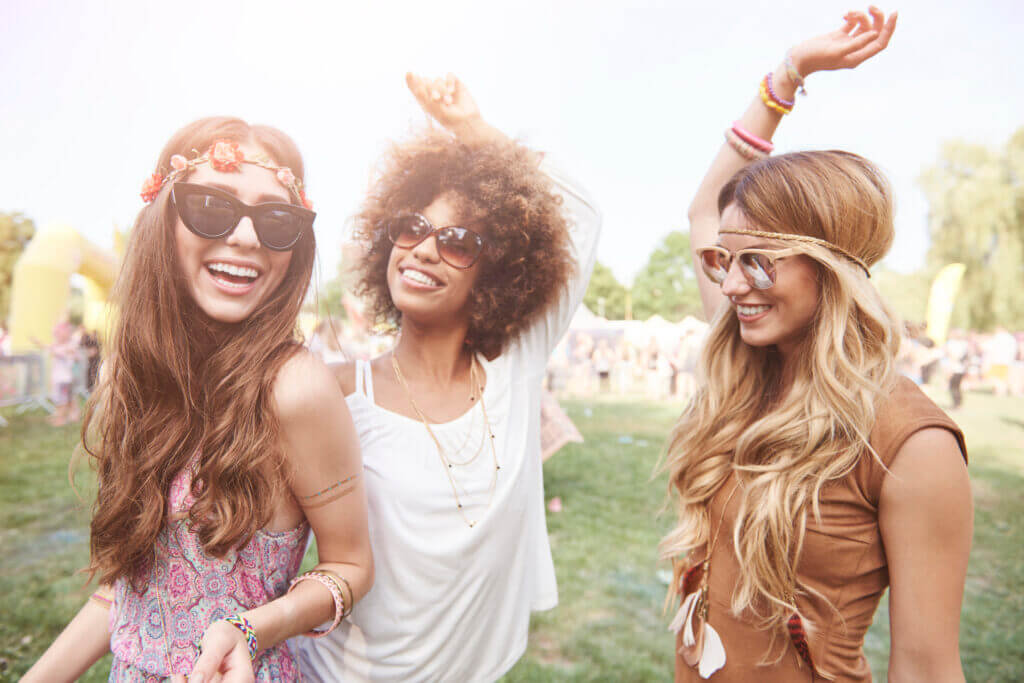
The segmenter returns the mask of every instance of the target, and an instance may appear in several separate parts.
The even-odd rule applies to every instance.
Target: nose
[[[243,216],[235,228],[225,240],[228,245],[246,249],[258,248],[261,246],[251,218],[247,216]]]
[[[411,249],[412,253],[417,259],[424,262],[433,263],[439,262],[439,255],[437,249],[437,233],[435,232]]]
[[[736,258],[730,266],[725,279],[721,285],[721,291],[726,296],[741,296],[747,294],[751,291],[751,286],[742,272],[741,267]]]

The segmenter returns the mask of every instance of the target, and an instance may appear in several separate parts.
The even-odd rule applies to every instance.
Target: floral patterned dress
[[[194,501],[190,494],[191,470],[186,469],[176,478],[171,487],[169,505],[172,521],[160,532],[155,545],[155,561],[141,585],[147,586],[141,593],[133,591],[125,579],[115,583],[114,605],[111,611],[111,650],[114,656],[109,682],[161,682],[173,674],[189,674],[198,655],[198,645],[209,623],[261,605],[283,594],[300,567],[310,529],[305,521],[294,529],[282,532],[258,531],[246,545],[220,559],[207,555],[183,515]],[[298,667],[286,642],[260,653],[254,665],[256,681],[263,683],[300,680]]]

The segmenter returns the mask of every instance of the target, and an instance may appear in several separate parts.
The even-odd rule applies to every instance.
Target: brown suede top
[[[871,683],[872,675],[863,652],[863,639],[890,579],[878,521],[878,504],[886,471],[870,453],[865,454],[850,474],[822,489],[820,524],[810,514],[798,572],[802,582],[828,599],[830,605],[819,598],[802,596],[796,600],[804,616],[811,657],[818,671],[830,674],[835,681]],[[732,485],[727,482],[711,501],[710,514],[715,529],[721,517],[725,526],[712,555],[709,583],[709,622],[721,636],[726,652],[726,665],[710,677],[711,683],[821,681],[799,657],[785,629],[780,630],[773,656],[785,645],[785,655],[776,665],[758,665],[769,651],[770,633],[756,629],[751,623],[730,613],[730,600],[739,575],[739,566],[730,537],[740,500],[734,496],[722,518],[722,509]],[[879,405],[870,443],[888,468],[908,437],[921,429],[934,427],[949,429],[956,437],[966,461],[967,453],[962,433],[955,423],[910,380],[900,377],[891,395]],[[704,680],[677,655],[675,681],[696,681]]]

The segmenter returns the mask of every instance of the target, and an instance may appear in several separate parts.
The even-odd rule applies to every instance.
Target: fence
[[[13,406],[17,406],[19,413],[32,408],[41,408],[52,414],[54,407],[47,398],[46,369],[43,354],[17,354],[16,355],[0,356],[0,408]],[[8,424],[0,414],[0,428]]]

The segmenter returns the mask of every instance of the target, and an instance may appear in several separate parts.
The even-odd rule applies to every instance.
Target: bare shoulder
[[[274,380],[273,393],[274,402],[279,418],[285,421],[297,416],[318,412],[326,407],[335,405],[340,399],[343,403],[343,396],[333,372],[319,357],[305,349],[301,349],[286,361],[279,370]]]

